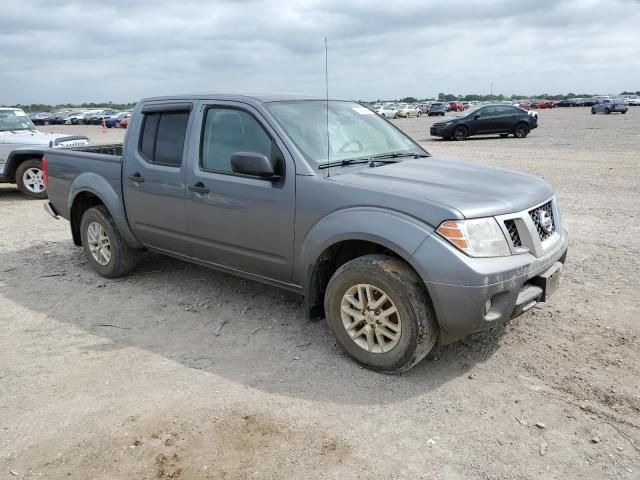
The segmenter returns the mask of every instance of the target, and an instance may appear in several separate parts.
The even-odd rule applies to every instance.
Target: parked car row
[[[119,127],[122,120],[129,117],[131,112],[127,111],[118,111],[111,109],[102,109],[104,110],[74,111],[66,111],[54,113],[46,112],[37,112],[29,114],[29,118],[34,125],[100,125],[104,123],[107,128]]]

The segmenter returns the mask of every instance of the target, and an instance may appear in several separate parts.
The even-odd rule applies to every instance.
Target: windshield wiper
[[[391,160],[391,159],[403,157],[411,157],[415,158],[428,157],[428,155],[424,154],[412,153],[397,152],[393,153],[388,153],[365,157],[361,157],[339,161],[321,164],[318,168],[320,169],[324,169],[336,166],[343,166],[357,164],[363,164],[368,163],[370,167],[374,167],[376,163],[388,164],[389,163],[396,163],[400,160]]]

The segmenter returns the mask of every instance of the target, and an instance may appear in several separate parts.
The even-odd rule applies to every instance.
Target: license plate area
[[[553,266],[548,269],[537,276],[531,279],[531,283],[542,288],[542,293],[538,301],[541,302],[546,302],[555,292],[559,286],[563,264],[557,261]]]

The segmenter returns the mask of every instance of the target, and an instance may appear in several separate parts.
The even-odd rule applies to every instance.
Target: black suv
[[[537,127],[537,115],[517,107],[499,104],[497,105],[485,105],[473,108],[460,113],[453,117],[447,118],[433,124],[430,130],[430,135],[441,137],[445,139],[465,140],[469,136],[477,135],[498,134],[503,138],[511,134],[518,138],[525,138],[531,130]]]

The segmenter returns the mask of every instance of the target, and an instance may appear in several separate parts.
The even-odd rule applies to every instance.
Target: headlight
[[[474,257],[488,257],[507,256],[511,254],[507,241],[497,222],[493,217],[467,220],[444,221],[438,228],[437,232],[444,238],[468,255]]]

